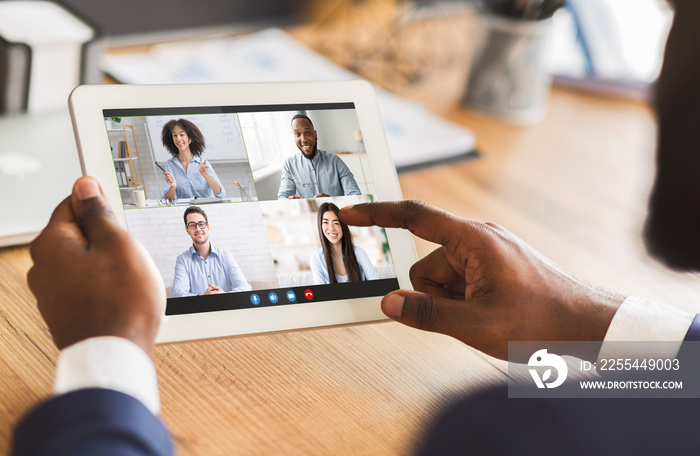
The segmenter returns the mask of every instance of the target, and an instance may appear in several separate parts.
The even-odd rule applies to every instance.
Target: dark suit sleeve
[[[72,456],[91,455],[111,456],[173,455],[173,447],[169,433],[160,419],[155,416],[139,401],[131,396],[113,390],[96,388],[76,391],[50,399],[29,413],[15,429],[12,456],[47,455],[68,455]]]
[[[684,342],[695,342],[700,341],[700,314],[696,314],[688,330],[684,339]]]
[[[700,415],[700,399],[509,399],[506,387],[485,391],[466,398],[449,408],[431,427],[416,451],[421,456],[463,456],[506,455],[521,456],[564,455],[571,456],[608,455],[612,456],[629,455],[684,455],[697,454],[697,425]]]

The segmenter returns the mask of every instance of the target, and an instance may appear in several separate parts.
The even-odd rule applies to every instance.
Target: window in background
[[[568,0],[567,5],[554,16],[551,67],[556,81],[623,94],[643,96],[648,94],[650,86],[656,79],[660,71],[664,46],[673,15],[670,5],[664,0]]]
[[[252,170],[257,171],[267,167],[274,167],[279,168],[286,158],[296,151],[291,131],[290,119],[298,112],[275,112],[239,113],[239,120],[248,155]]]

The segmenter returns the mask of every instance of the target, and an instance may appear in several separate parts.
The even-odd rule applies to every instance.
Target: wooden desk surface
[[[474,388],[503,381],[503,364],[484,356],[445,336],[420,332],[394,323],[378,324],[164,346],[158,347],[155,360],[159,375],[164,417],[173,433],[180,454],[215,455],[237,450],[240,454],[406,454],[426,424],[444,402]],[[547,119],[533,127],[514,127],[456,106],[444,115],[475,130],[482,158],[401,175],[404,197],[422,199],[463,216],[502,224],[581,277],[612,289],[642,294],[688,310],[697,309],[700,281],[697,276],[669,271],[645,255],[640,235],[653,168],[654,132],[653,118],[648,107],[634,102],[602,99],[555,89]],[[31,264],[27,247],[0,249],[0,391],[0,453],[7,452],[12,426],[31,406],[49,394],[57,353],[26,284],[25,275]],[[418,243],[419,255],[425,255],[433,247],[422,241]]]
[[[160,384],[163,415],[174,436],[179,455],[256,454],[403,454],[408,452],[429,421],[444,403],[467,391],[504,381],[504,365],[444,336],[420,332],[392,322],[368,325],[163,346],[157,349],[155,358]],[[622,292],[641,294],[687,310],[699,311],[700,280],[696,275],[671,272],[647,256],[640,236],[653,175],[655,130],[651,109],[642,104],[554,90],[546,120],[532,127],[511,126],[441,99],[440,112],[449,119],[475,130],[481,158],[404,174],[400,179],[405,197],[425,200],[462,216],[501,224],[580,277],[599,285]],[[0,454],[8,451],[12,427],[27,410],[50,393],[57,353],[24,278],[31,265],[27,246],[0,250]],[[433,248],[421,240],[417,245],[421,257]]]

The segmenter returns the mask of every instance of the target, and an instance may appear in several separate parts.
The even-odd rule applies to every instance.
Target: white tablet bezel
[[[126,229],[126,220],[113,163],[102,110],[115,109],[232,106],[334,103],[354,103],[360,126],[372,175],[382,177],[376,180],[376,196],[379,201],[401,200],[402,196],[397,173],[389,153],[372,86],[363,80],[334,82],[225,84],[151,85],[115,85],[83,86],[76,88],[70,96],[69,103],[83,174],[90,175],[98,179],[115,212],[120,225]],[[385,320],[379,305],[380,297],[304,303],[171,316],[163,316],[156,343],[164,343],[342,325]],[[400,288],[411,289],[408,271],[417,258],[412,236],[404,230],[386,230]]]

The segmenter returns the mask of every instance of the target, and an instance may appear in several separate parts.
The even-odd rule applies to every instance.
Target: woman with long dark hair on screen
[[[315,284],[324,284],[372,280],[378,278],[369,258],[363,249],[354,245],[351,233],[347,225],[338,218],[339,208],[333,203],[325,202],[318,208],[317,222],[318,232],[322,247],[311,254],[310,265],[313,275]]]
[[[165,164],[163,196],[168,199],[181,198],[225,198],[225,191],[213,168],[202,156],[205,149],[205,139],[198,127],[193,123],[185,119],[175,119],[166,123],[163,127],[161,137],[162,143],[172,156]]]

